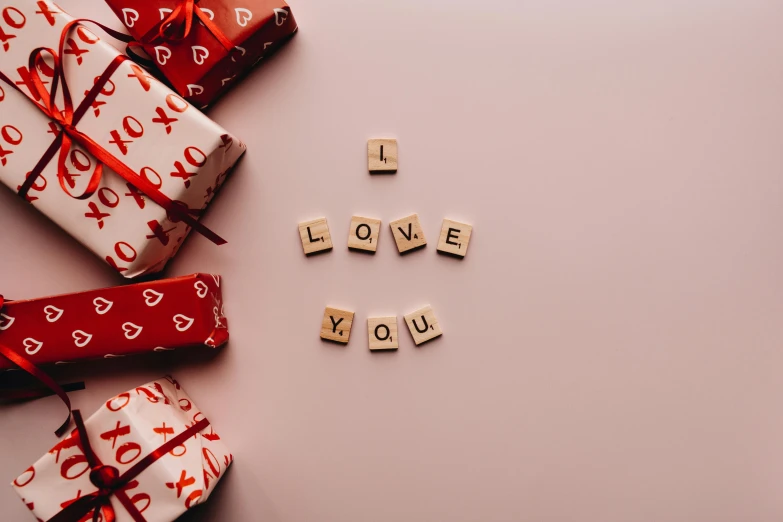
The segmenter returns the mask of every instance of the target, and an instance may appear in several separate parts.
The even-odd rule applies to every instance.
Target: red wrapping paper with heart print
[[[88,359],[120,357],[136,353],[169,350],[202,345],[214,348],[227,342],[229,335],[222,300],[220,276],[208,274],[194,274],[169,279],[30,300],[6,301],[0,311],[0,343],[14,351],[36,366],[71,362]],[[0,370],[15,367],[6,359],[0,356]]]
[[[150,0],[142,2],[135,0],[105,0],[135,39],[143,44],[143,48],[178,93],[196,106],[204,108],[231,87],[238,79],[289,39],[297,30],[297,25],[289,6],[282,0]],[[160,29],[179,6],[182,14],[161,34]],[[190,20],[189,30],[185,29],[186,15]]]
[[[124,175],[84,147],[84,143],[75,140],[65,155],[56,154],[47,162],[24,196],[27,201],[127,278],[159,272],[176,253],[192,227],[179,214],[186,214],[196,222],[245,150],[244,144],[129,59],[106,41],[110,38],[91,25],[77,25],[67,32],[61,59],[65,83],[60,82],[55,98],[58,112],[65,112],[64,89],[66,83],[75,108],[86,107],[70,131],[88,136],[114,161],[123,163],[132,173]],[[58,52],[63,29],[74,19],[48,0],[0,0],[0,71],[9,81],[0,80],[0,182],[16,193],[23,192],[30,176],[68,128],[43,111],[43,98],[34,81],[36,73],[49,93],[53,87],[56,68],[48,52],[32,71],[29,62],[32,51],[43,46]],[[92,101],[88,95],[115,61],[122,60]],[[78,199],[79,194],[88,195],[93,175],[100,165],[104,165],[100,183],[86,199]],[[159,203],[163,197],[173,203],[167,208]]]
[[[111,398],[79,427],[61,440],[37,461],[14,480],[11,486],[38,520],[93,521],[93,510],[98,509],[94,520],[122,522],[171,522],[186,511],[206,501],[233,461],[233,457],[214,427],[176,380],[166,377],[140,386]],[[126,477],[125,484],[105,480],[107,469],[116,477]],[[83,436],[92,455],[88,456]]]

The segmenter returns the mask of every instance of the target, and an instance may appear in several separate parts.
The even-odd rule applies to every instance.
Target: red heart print
[[[44,308],[44,312],[46,316],[47,321],[51,323],[56,322],[62,315],[64,311],[63,310],[52,305],[48,305]]]
[[[156,291],[152,289],[145,289],[143,293],[144,299],[145,297],[145,302],[147,306],[152,307],[156,306],[163,298],[164,294]]]
[[[42,347],[43,343],[33,338],[27,338],[22,342],[25,348],[25,352],[30,355],[34,355],[39,352]]]
[[[15,318],[2,313],[0,313],[0,331],[4,331],[8,329],[14,323],[15,319]]]
[[[246,53],[246,49],[240,46],[235,46],[234,49],[235,50],[240,52],[240,57],[243,57]],[[231,58],[232,62],[236,62],[236,56],[232,56]]]
[[[282,26],[287,19],[288,12],[284,9],[278,8],[274,8],[275,20],[277,26]]]
[[[208,292],[208,288],[206,284],[202,281],[196,281],[194,285],[194,287],[197,291],[197,296],[200,298],[205,298]]]
[[[113,302],[106,299],[102,297],[96,297],[93,301],[94,306],[96,311],[99,315],[103,315],[107,313],[111,308],[113,306]]]
[[[132,340],[139,336],[144,327],[142,327],[137,325],[131,322],[127,322],[122,325],[122,329],[127,339]]]
[[[209,56],[209,51],[205,47],[201,46],[192,46],[193,60],[198,65],[203,65],[205,61]]]
[[[173,319],[175,326],[178,331],[183,332],[187,330],[193,325],[194,319],[186,316],[182,314],[176,314]]]
[[[157,62],[161,65],[165,65],[171,56],[171,50],[164,46],[156,46],[155,48],[156,58]]]
[[[236,17],[238,25],[245,27],[252,18],[252,12],[245,8],[235,8]]]
[[[77,330],[72,333],[73,340],[74,338],[74,343],[77,347],[81,348],[87,345],[93,337],[92,334],[87,333],[81,330]]]
[[[131,8],[123,8],[122,11],[125,25],[129,28],[134,27],[135,23],[139,18],[139,12]]]

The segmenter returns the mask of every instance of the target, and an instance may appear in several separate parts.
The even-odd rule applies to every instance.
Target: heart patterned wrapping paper
[[[242,76],[285,43],[296,33],[298,27],[290,8],[284,0],[164,0],[105,0],[128,30],[143,47],[154,63],[180,95],[198,107],[205,108],[235,84]]]
[[[170,350],[199,346],[215,348],[226,343],[229,335],[222,299],[220,276],[209,274],[195,274],[174,278],[37,299],[0,302],[0,344],[36,366],[100,358],[114,358],[137,353]],[[0,371],[17,366],[0,354]]]

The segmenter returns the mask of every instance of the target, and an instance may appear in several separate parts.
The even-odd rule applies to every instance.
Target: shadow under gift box
[[[142,2],[131,0],[105,0],[136,40],[140,42],[156,66],[179,94],[201,109],[205,108],[235,84],[240,78],[294,35],[298,28],[290,7],[282,0],[197,0],[190,16],[190,29],[184,38],[187,23],[185,8],[190,0],[149,0]],[[167,24],[165,32],[160,36],[160,26]],[[170,24],[166,22],[172,17],[176,19]],[[201,19],[206,17],[209,27]]]
[[[222,300],[220,276],[208,274],[194,274],[187,276],[71,294],[19,301],[6,301],[0,309],[0,343],[17,353],[36,366],[89,359],[119,357],[130,354],[174,349],[201,345],[215,348],[227,342],[229,335]],[[14,368],[14,364],[0,355],[0,370]]]
[[[233,461],[232,455],[211,425],[199,430],[197,423],[206,424],[205,417],[174,378],[167,377],[135,388],[110,399],[84,423],[84,434],[77,428],[13,481],[12,486],[38,520],[50,520],[80,498],[83,505],[69,520],[92,520],[90,504],[98,499],[110,505],[117,522],[127,522],[140,519],[150,522],[169,522],[178,518],[182,513],[206,500]],[[156,452],[162,454],[124,486],[114,489],[91,471],[90,463],[81,443],[81,436],[86,436],[90,447],[103,467],[121,478],[146,458]],[[168,451],[158,451],[167,442],[179,443],[178,437],[184,440]],[[128,506],[137,512],[133,518],[128,510]],[[193,431],[194,435],[184,434],[187,430]]]
[[[186,212],[197,217],[206,207],[245,150],[245,145],[130,60],[123,61],[74,127],[132,170],[132,180],[144,180]],[[30,203],[125,276],[129,278],[160,271],[175,254],[191,227],[115,172],[105,166],[99,186],[92,196],[83,200],[72,197],[84,193],[99,162],[76,143],[60,164],[59,152],[52,157],[25,197]],[[28,63],[31,51],[42,46],[57,50],[63,28],[72,18],[48,1],[42,9],[35,0],[0,0],[0,25],[7,38],[0,46],[0,70],[12,84],[0,80],[0,181],[16,193],[53,142],[61,128],[41,110],[40,95],[34,91]],[[120,54],[84,26],[78,25],[68,33],[62,58],[64,76],[76,108],[80,105],[98,78]],[[52,59],[36,69],[47,89],[52,89]],[[62,87],[57,92],[57,108],[62,110]]]

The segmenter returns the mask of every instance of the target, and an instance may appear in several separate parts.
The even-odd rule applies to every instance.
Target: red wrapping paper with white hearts
[[[147,181],[164,195],[199,214],[210,202],[231,168],[245,151],[245,145],[131,61],[122,62],[75,127],[129,167],[137,177]],[[34,206],[126,277],[158,272],[175,253],[190,230],[187,224],[173,216],[117,173],[106,166],[98,190],[86,200],[75,199],[66,193],[58,180],[58,158],[55,154],[25,197]],[[32,50],[42,46],[57,49],[63,26],[73,18],[48,1],[24,0],[0,0],[0,70],[20,91],[0,80],[0,181],[16,192],[53,142],[60,128],[32,101],[41,99],[33,90],[28,61]],[[62,58],[65,77],[75,105],[79,104],[119,52],[84,26],[80,25],[70,31]],[[98,161],[75,143],[64,161],[72,195],[85,192]],[[41,66],[38,71],[47,89],[51,89],[52,68]],[[62,109],[62,91],[56,94]]]
[[[185,38],[180,39],[184,33],[184,16],[176,22],[177,27],[168,28],[177,40],[159,38],[159,28],[178,6],[182,6],[194,0],[150,0],[143,2],[136,0],[105,0],[133,36],[143,44],[144,49],[177,92],[198,107],[204,108],[236,83],[238,79],[289,39],[297,30],[297,24],[289,6],[282,0],[202,0],[194,2],[215,29],[207,27],[197,15],[192,15],[192,27]],[[219,38],[212,34],[219,31]]]
[[[16,352],[34,365],[61,364],[87,359],[120,357],[136,353],[170,350],[201,345],[213,348],[220,346],[229,340],[228,324],[224,314],[219,276],[208,274],[195,274],[169,279],[30,300],[6,301],[0,311],[0,343]],[[0,370],[15,367],[8,360],[0,356]]]
[[[135,388],[110,399],[84,423],[90,446],[103,466],[111,466],[124,473],[162,445],[206,417],[174,379],[167,377]],[[147,522],[166,522],[175,520],[185,511],[206,501],[234,459],[213,427],[210,425],[158,459],[122,488],[120,494],[124,494]],[[79,434],[74,430],[13,481],[12,486],[38,520],[49,520],[77,499],[98,493],[98,488],[91,480],[91,471],[80,442]],[[126,522],[134,520],[115,494],[109,497],[117,522]],[[93,520],[91,513],[82,520]]]

